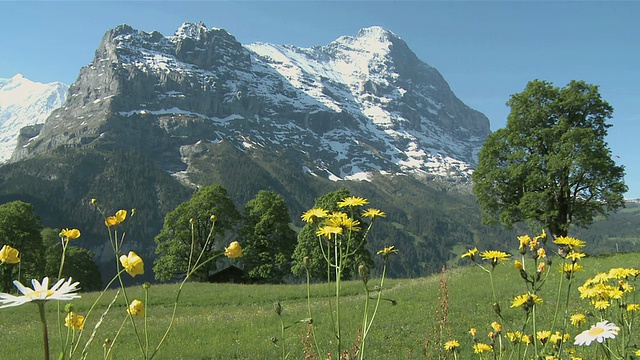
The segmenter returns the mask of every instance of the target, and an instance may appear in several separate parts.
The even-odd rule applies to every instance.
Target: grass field
[[[383,300],[371,333],[367,339],[366,359],[436,359],[443,353],[441,340],[457,339],[461,345],[460,359],[478,358],[471,349],[472,341],[468,332],[471,327],[478,328],[478,338],[486,343],[491,322],[500,321],[505,332],[520,329],[525,314],[521,308],[510,308],[511,299],[527,291],[517,271],[508,262],[495,268],[494,278],[503,318],[498,318],[492,309],[492,293],[487,273],[476,267],[457,268],[431,277],[412,279],[386,279],[383,298],[395,299],[397,305]],[[308,317],[306,285],[248,285],[187,283],[183,289],[173,329],[156,359],[280,359],[283,343],[289,359],[304,359],[302,339],[308,330],[304,323],[299,323],[287,329],[283,340],[280,335],[280,323],[272,305],[279,301],[283,309],[282,315],[287,325]],[[33,303],[0,310],[0,359],[42,359],[42,339],[37,308]],[[148,304],[149,347],[153,349],[163,334],[171,317],[177,285],[151,285]],[[577,287],[598,272],[614,267],[639,267],[640,253],[630,253],[582,259],[585,271],[577,273],[568,312],[588,311],[589,303],[579,298]],[[364,292],[360,281],[343,282],[341,304],[344,346],[350,348],[356,341],[362,318]],[[336,352],[332,336],[329,303],[334,300],[335,288],[326,284],[311,284],[311,300],[314,324],[323,352]],[[98,331],[89,351],[88,359],[103,359],[103,340],[114,337],[125,318],[126,301],[118,299]],[[548,324],[555,309],[560,273],[554,263],[548,281],[540,295],[545,301],[539,307],[540,324]],[[140,359],[140,350],[128,322],[114,347],[114,359]],[[49,301],[46,306],[52,357],[57,358],[60,346],[57,318],[64,318],[64,305]],[[106,292],[91,316],[86,319],[86,329],[80,341],[82,348],[102,313],[114,297],[115,290]],[[85,292],[80,299],[73,302],[76,313],[85,314],[99,294]],[[142,285],[126,289],[129,298],[145,299]],[[597,320],[588,318],[582,329],[569,328],[572,337]],[[136,318],[139,332],[144,328],[144,318]],[[634,335],[633,343],[640,343],[640,335]],[[62,325],[62,331],[66,336],[66,328]]]

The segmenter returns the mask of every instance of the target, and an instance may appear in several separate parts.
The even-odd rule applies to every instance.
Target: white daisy
[[[618,334],[620,328],[614,324],[607,321],[600,321],[596,325],[592,325],[590,329],[584,331],[575,337],[574,345],[584,345],[589,346],[594,340],[602,344],[604,340],[609,338],[611,339],[615,338]]]
[[[16,296],[5,293],[0,293],[0,309],[9,307],[18,306],[33,301],[61,300],[63,301],[70,300],[81,297],[73,292],[80,290],[77,286],[79,282],[72,283],[72,277],[67,280],[63,279],[58,280],[50,289],[48,288],[49,282],[49,278],[45,277],[41,283],[34,279],[32,281],[33,289],[25,286],[18,281],[13,281],[14,284],[23,295],[24,296]]]

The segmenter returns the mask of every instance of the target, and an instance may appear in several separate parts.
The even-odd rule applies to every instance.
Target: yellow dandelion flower
[[[581,259],[587,255],[585,254],[580,252],[572,251],[565,257],[568,259],[570,259],[575,262],[576,261]]]
[[[541,330],[543,331],[538,331],[536,334],[536,338],[544,345],[547,341],[551,335],[551,331],[547,330]]]
[[[525,306],[525,308],[529,308],[534,305],[542,303],[543,301],[538,295],[530,293],[520,295],[516,297],[513,299],[511,307],[520,307]]]
[[[507,260],[511,255],[501,251],[491,250],[486,250],[479,254],[485,260],[490,260],[493,266],[494,265],[495,266],[498,262]]]
[[[622,280],[620,280],[618,284],[619,286],[619,290],[623,291],[624,292],[632,292],[634,289],[634,287],[626,281]]]
[[[586,245],[585,241],[580,240],[570,237],[564,236],[563,236],[556,238],[553,242],[558,245],[565,246],[572,250],[577,250],[581,249]]]
[[[514,263],[514,267],[518,270],[523,270],[524,267],[522,262],[518,260],[515,260]]]
[[[450,340],[446,342],[445,341],[444,348],[447,351],[452,351],[459,347],[460,345],[458,341],[456,340]]]
[[[540,243],[538,239],[537,238],[533,238],[528,244],[531,251],[535,251],[538,247]]]
[[[368,200],[364,198],[360,197],[350,196],[339,202],[336,204],[340,207],[354,207],[363,206],[367,204],[368,204]]]
[[[580,264],[576,263],[567,263],[569,264],[564,264],[564,265],[560,270],[560,272],[564,272],[565,274],[569,275],[573,273],[578,272],[583,270],[583,268]]]
[[[609,308],[611,305],[611,303],[607,300],[595,300],[597,301],[593,301],[592,304],[595,309],[602,310]]]
[[[572,315],[571,314],[570,321],[573,326],[578,326],[586,322],[586,317],[584,314],[580,313],[577,313]]]
[[[462,254],[461,258],[469,257],[473,262],[475,259],[475,257],[478,252],[478,251],[477,247],[474,248],[469,250],[463,254]]]
[[[480,354],[486,351],[490,351],[493,349],[490,345],[482,343],[481,344],[480,342],[473,345],[474,353]]]
[[[540,248],[537,250],[537,254],[538,258],[542,258],[546,257],[546,250],[544,248]]]
[[[502,331],[502,325],[495,321],[491,323],[491,327],[492,327],[494,331],[498,333]]]
[[[630,277],[634,277],[638,275],[637,270],[632,268],[611,268],[608,274],[609,278],[618,279],[626,279]]]
[[[470,334],[474,337],[478,336],[477,335],[477,330],[476,328],[472,328],[467,332]]]
[[[360,221],[352,218],[343,218],[340,225],[345,229],[343,230],[355,232],[362,230],[361,229],[358,225],[360,225]]]
[[[533,238],[536,240],[543,240],[547,238],[546,230],[542,229],[541,234]]]
[[[526,251],[526,246],[528,245],[531,240],[531,237],[528,235],[523,235],[517,237],[519,241],[519,248],[520,250],[525,249]]]
[[[531,343],[531,338],[530,336],[525,334],[526,335],[522,335],[521,340],[521,342],[527,345],[530,345]]]
[[[362,216],[367,217],[371,219],[374,219],[378,217],[386,217],[386,214],[382,211],[378,209],[370,208],[363,212]]]
[[[343,230],[343,228],[339,226],[323,226],[316,231],[316,235],[320,236],[324,236],[327,238],[331,239],[333,236],[342,234]]]
[[[540,273],[544,272],[546,269],[546,262],[543,262],[539,263],[537,268],[537,272]]]
[[[320,219],[324,218],[328,216],[328,212],[326,210],[319,208],[312,208],[304,213],[301,217],[304,222],[311,223],[315,223]]]
[[[630,312],[633,311],[640,311],[640,304],[634,303],[628,303],[626,307],[626,311]]]
[[[513,332],[507,332],[507,334],[506,334],[509,341],[515,344],[516,343],[521,339],[522,335],[520,331],[517,331]]]
[[[383,255],[384,259],[388,259],[392,254],[400,252],[396,249],[395,250],[395,246],[391,245],[393,246],[386,247],[383,249],[378,251],[377,254],[379,255]]]

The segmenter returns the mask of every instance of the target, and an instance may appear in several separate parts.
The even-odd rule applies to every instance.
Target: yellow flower
[[[127,210],[120,210],[116,212],[115,216],[110,216],[105,219],[105,225],[109,227],[113,226],[117,226],[125,220],[127,216]]]
[[[535,294],[529,293],[521,295],[520,295],[515,298],[512,302],[511,308],[512,307],[519,307],[524,306],[526,310],[527,309],[536,304],[539,304],[543,302],[543,301],[540,297]]]
[[[225,256],[226,256],[230,258],[237,258],[241,256],[242,256],[242,248],[238,242],[234,241],[229,244],[229,247],[225,247]]]
[[[581,259],[586,256],[586,254],[579,252],[572,251],[565,257],[568,259],[570,259],[575,262],[576,261]]]
[[[611,268],[608,274],[610,278],[617,279],[626,279],[630,277],[636,277],[639,273],[637,269],[629,268]]]
[[[560,270],[565,273],[568,277],[572,274],[583,270],[583,268],[580,264],[576,263],[570,263],[568,264],[564,264],[564,265]]]
[[[536,334],[536,338],[544,345],[547,341],[551,335],[551,332],[548,330],[544,330],[542,331],[538,331]]]
[[[326,210],[319,208],[313,208],[307,211],[301,216],[302,220],[308,223],[314,223],[318,221],[319,219],[324,218],[328,216],[328,212]]]
[[[84,327],[84,323],[85,319],[84,316],[76,314],[76,313],[72,311],[68,313],[68,314],[65,318],[65,326],[74,330],[82,330]]]
[[[593,305],[595,309],[602,310],[609,308],[611,305],[611,303],[607,300],[595,300],[597,301],[593,301],[592,304]]]
[[[373,219],[377,217],[386,217],[386,214],[380,210],[378,209],[371,208],[363,212],[362,216],[367,217]]]
[[[15,264],[20,262],[20,255],[18,250],[8,245],[4,245],[0,251],[0,263],[2,263]]]
[[[630,312],[633,311],[640,311],[640,304],[635,303],[631,303],[626,305],[626,311]]]
[[[454,350],[460,346],[459,342],[456,340],[450,340],[446,342],[445,341],[444,348],[446,351],[450,351]]]
[[[377,254],[379,255],[383,255],[383,256],[385,260],[389,258],[393,253],[398,253],[398,250],[392,245],[393,246],[386,247],[383,249],[378,251]]]
[[[523,235],[517,237],[519,241],[519,250],[525,250],[526,252],[526,247],[529,243],[531,241],[531,237],[528,235]]]
[[[546,250],[544,248],[540,248],[537,250],[537,254],[538,258],[541,258],[546,257]]]
[[[142,260],[135,252],[131,251],[126,255],[122,255],[119,260],[121,264],[128,274],[134,277],[140,275],[144,273],[144,264]]]
[[[368,204],[368,200],[365,199],[360,197],[350,196],[339,202],[336,204],[340,207],[353,207],[362,206]]]
[[[65,228],[60,232],[59,236],[65,240],[65,241],[72,240],[79,238],[81,236],[81,232],[77,229],[69,229]]]
[[[571,315],[570,319],[571,323],[573,326],[577,326],[581,324],[586,322],[586,317],[584,314],[580,313],[576,313],[576,314]]]
[[[466,252],[463,254],[462,254],[461,258],[469,257],[472,261],[475,261],[475,257],[478,252],[478,250],[476,246],[474,249],[471,249]]]
[[[509,341],[515,344],[516,343],[521,339],[522,335],[520,331],[517,331],[513,332],[507,332],[507,334],[506,334]]]
[[[90,205],[93,206],[97,206],[98,204],[98,200],[96,198],[92,198],[90,202]]]
[[[137,316],[141,317],[144,316],[144,306],[143,302],[136,299],[134,299],[129,306],[127,310],[127,313],[133,316]]]
[[[491,260],[492,265],[494,266],[500,261],[504,261],[508,259],[511,255],[501,251],[491,250],[486,250],[479,254],[485,260]]]
[[[360,225],[360,221],[352,218],[346,217],[348,218],[341,219],[340,226],[342,226],[344,230],[356,232],[361,230],[361,228],[357,225]]]
[[[492,327],[494,331],[498,333],[501,332],[502,328],[501,324],[498,324],[500,323],[494,321],[494,322],[491,323],[491,327]]]
[[[525,343],[527,345],[531,344],[531,339],[529,335],[522,335],[521,339],[522,343]]]
[[[556,238],[553,242],[558,245],[567,247],[571,250],[579,250],[583,248],[586,244],[586,242],[581,240],[576,239],[571,237],[563,236]]]
[[[518,270],[523,270],[524,267],[522,262],[518,260],[515,260],[514,263],[514,267]]]
[[[328,238],[332,238],[332,235],[339,235],[343,233],[343,228],[339,226],[323,226],[316,231],[316,235],[320,236],[324,236]]]
[[[477,329],[476,328],[472,328],[467,332],[470,334],[474,337],[476,337],[477,333]]]
[[[492,346],[480,342],[473,345],[474,353],[480,354],[486,351],[490,351],[492,350]]]
[[[537,268],[537,272],[540,273],[544,272],[546,268],[546,263],[544,262],[540,262],[542,263],[539,263]]]

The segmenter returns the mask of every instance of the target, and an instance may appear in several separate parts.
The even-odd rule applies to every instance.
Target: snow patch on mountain
[[[18,74],[9,79],[0,79],[0,163],[7,161],[16,146],[16,142],[22,128],[29,125],[42,124],[50,114],[54,110],[62,105],[66,97],[68,86],[59,82],[45,84],[29,80],[20,74]]]

